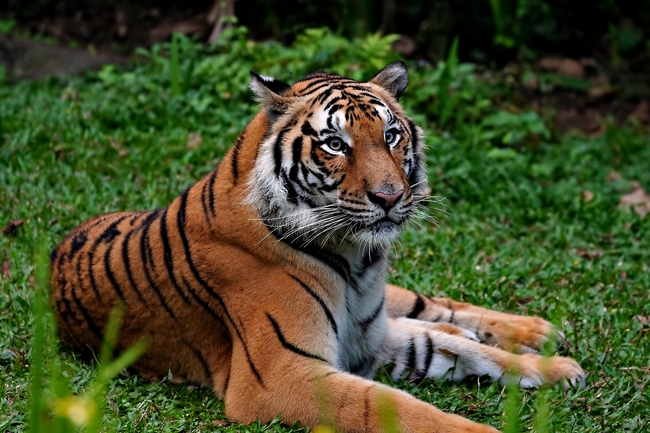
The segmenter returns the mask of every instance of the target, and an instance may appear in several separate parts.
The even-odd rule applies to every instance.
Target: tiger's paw
[[[522,388],[536,387],[546,383],[554,384],[561,383],[565,389],[571,386],[585,387],[585,382],[586,374],[577,362],[570,358],[556,356],[550,357],[546,357],[530,354],[526,354],[516,357],[508,367],[509,372],[502,378],[501,382],[509,382],[513,377],[518,378],[519,384]]]
[[[562,342],[565,340],[564,334],[557,330],[555,326],[549,322],[538,317],[526,316],[519,316],[511,314],[502,313],[498,313],[492,317],[486,317],[479,327],[478,334],[479,338],[486,344],[499,347],[514,353],[530,353],[535,354],[541,351],[544,345],[549,341]]]

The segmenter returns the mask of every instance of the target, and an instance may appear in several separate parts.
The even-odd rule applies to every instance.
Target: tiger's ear
[[[261,104],[270,120],[274,119],[283,113],[291,102],[291,98],[280,95],[291,86],[272,77],[260,75],[250,71],[251,79],[250,89],[255,93],[257,101]]]
[[[408,70],[406,64],[401,61],[396,61],[389,64],[381,71],[374,76],[370,81],[370,82],[378,85],[388,90],[397,100],[408,85]]]

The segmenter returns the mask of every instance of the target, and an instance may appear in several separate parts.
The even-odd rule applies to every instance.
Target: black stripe
[[[449,319],[449,323],[453,323],[455,312],[452,307],[453,307],[452,301],[449,299],[447,299],[446,302],[447,305],[447,309],[451,311],[451,314]]]
[[[248,363],[256,378],[261,385],[265,386],[260,374],[253,362],[245,342],[240,331],[229,312],[222,297],[202,278],[195,265],[192,259],[189,243],[184,229],[187,200],[187,190],[181,197],[180,209],[177,214],[177,221],[179,233],[184,249],[187,263],[195,279],[208,293],[212,297],[218,301],[230,324],[241,342],[246,355]]]
[[[213,216],[216,217],[216,213],[215,192],[215,184],[219,169],[219,165],[215,168],[214,168],[209,179],[209,204],[210,210]]]
[[[206,220],[207,226],[210,227],[212,226],[211,221],[209,217],[216,218],[215,190],[215,183],[218,173],[219,165],[212,170],[207,181],[204,185],[202,192],[202,204],[204,213]],[[208,198],[205,197],[207,191]],[[209,213],[207,212],[209,207]]]
[[[83,324],[83,321],[76,319],[70,310],[62,311],[60,308],[60,304],[57,299],[57,309],[59,316],[62,320],[64,326],[68,330],[67,334],[63,328],[58,330],[60,334],[63,339],[68,341],[78,347],[84,345],[76,338],[76,334],[73,329],[79,329],[79,324]],[[74,319],[78,323],[74,327],[70,325],[69,320],[70,318]]]
[[[120,233],[117,227],[123,220],[127,218],[127,216],[121,216],[110,224],[95,241],[95,245],[96,245],[102,242],[106,242],[108,243],[115,239]]]
[[[336,335],[338,336],[338,328],[334,318],[330,310],[325,303],[321,297],[316,293],[307,285],[302,281],[293,275],[289,275],[302,286],[320,305],[323,309],[325,314],[333,329]]]
[[[88,254],[88,274],[92,289],[98,302],[102,304],[101,296],[99,290],[95,277],[93,268],[94,254],[100,243],[105,242],[110,242],[121,233],[117,230],[117,226],[128,216],[122,216],[107,226],[99,237],[96,238]]]
[[[130,265],[130,260],[128,254],[128,245],[129,241],[135,230],[130,230],[123,239],[122,244],[122,258],[123,264],[127,274],[127,277],[133,289],[142,303],[147,304],[143,297],[133,277],[132,272]]]
[[[58,256],[56,266],[56,271],[59,290],[58,291],[59,298],[63,301],[67,309],[71,314],[72,318],[77,322],[82,323],[82,321],[75,316],[71,307],[70,301],[65,295],[66,280],[63,275],[62,268],[65,256],[66,255],[62,254]],[[71,267],[72,265],[72,260],[70,257],[68,261]],[[59,306],[58,311],[61,312],[61,308]],[[52,267],[54,268],[54,263],[52,263]],[[79,278],[79,276],[76,277]]]
[[[339,207],[349,213],[354,214],[361,214],[372,215],[373,213],[372,211],[366,208],[361,208],[361,209],[353,207],[348,206],[343,204],[342,203]]]
[[[330,116],[332,115],[341,108],[342,108],[342,105],[340,104],[336,104],[332,106],[331,106],[328,112],[328,113]]]
[[[68,258],[70,259],[84,246],[88,239],[86,231],[83,231],[76,234],[73,239],[71,245],[70,249],[68,253]]]
[[[315,177],[322,183],[324,183],[327,177],[318,171],[314,171],[307,167],[303,165],[301,168],[305,179],[308,179],[308,174],[312,174]],[[318,186],[320,185],[315,185]]]
[[[230,376],[231,371],[232,370],[228,369],[226,377],[224,384],[223,393],[224,397],[227,394],[228,386],[229,388]]]
[[[109,280],[115,291],[120,299],[124,302],[124,294],[117,280],[116,279],[114,274],[110,267],[110,254],[113,247],[115,243],[111,242],[106,249],[104,256],[104,265],[106,274]]]
[[[370,391],[372,390],[373,386],[371,385],[367,387],[366,387],[364,391],[364,416],[363,414],[364,424],[362,424],[368,428],[370,425]]]
[[[306,94],[305,92],[314,86],[325,83],[332,83],[338,81],[335,79],[339,77],[335,76],[327,74],[327,75],[322,76],[322,78],[315,79],[310,83],[303,88],[300,95],[303,96]]]
[[[193,288],[187,280],[182,276],[182,280],[185,286],[192,296],[201,306],[205,310],[214,318],[218,321],[225,327],[227,326],[223,318],[206,303]]]
[[[408,124],[411,136],[412,150],[414,160],[413,163],[413,167],[410,172],[408,178],[409,184],[412,185],[418,181],[416,175],[420,169],[420,165],[419,160],[420,159],[419,150],[420,145],[419,140],[417,133],[417,129],[415,123],[410,119],[408,119]]]
[[[208,201],[207,192],[209,185],[209,180],[204,183],[204,184],[202,188],[201,197],[201,202],[204,215],[206,222],[207,227],[210,228],[211,226],[211,222],[210,220],[211,216],[209,213],[207,199]]]
[[[281,178],[282,182],[287,190],[286,198],[295,205],[297,205],[300,197],[298,193],[294,187],[293,184],[287,175],[285,170],[281,170]]]
[[[381,262],[385,257],[385,253],[382,249],[378,248],[373,248],[371,247],[368,252],[368,253],[363,256],[362,261],[362,270],[363,272],[373,266]]]
[[[268,313],[266,313],[267,318],[269,319],[275,331],[275,332],[283,347],[299,355],[309,358],[319,360],[323,362],[327,362],[324,358],[310,353],[303,350],[292,344],[287,341],[282,333],[281,329],[278,324],[272,316]]]
[[[78,284],[70,284],[70,293],[72,300],[76,305],[84,320],[75,318],[76,321],[81,324],[85,322],[101,343],[102,337],[102,333],[100,329],[89,315],[88,311],[84,308],[76,294],[76,288],[79,287],[83,289],[83,284],[81,279],[80,264],[83,257],[80,255],[74,268],[75,270]],[[59,284],[63,287],[64,283],[60,280]],[[63,256],[61,256],[59,262],[61,265]],[[73,312],[72,307],[69,311]],[[74,327],[78,329],[78,325]],[[71,335],[75,335],[75,333],[71,333]],[[69,265],[72,265],[71,260]]]
[[[408,368],[414,369],[416,365],[416,354],[415,343],[413,338],[411,338],[411,339],[408,346],[407,365]]]
[[[156,264],[153,257],[153,252],[150,246],[150,237],[147,233],[144,244],[144,256],[143,263],[145,266],[149,266],[151,271],[157,275],[158,273],[156,270]],[[156,214],[156,218],[147,219],[143,225],[140,228],[148,232],[150,226],[154,221],[160,217],[160,213],[158,211]]]
[[[297,239],[282,239],[278,238],[278,240],[284,242],[293,248],[311,256],[327,265],[337,273],[347,282],[350,278],[350,270],[348,261],[342,256],[331,251],[312,244],[305,245]],[[265,223],[269,231],[273,232],[273,227]]]
[[[160,211],[155,211],[143,222],[140,240],[140,255],[145,276],[150,286],[158,297],[162,305],[170,316],[174,319],[176,318],[175,314],[167,303],[160,290],[160,289],[152,278],[149,268],[149,259],[151,259],[151,263],[153,263],[153,258],[149,256],[152,254],[148,251],[150,248],[148,242],[148,231],[153,221],[160,215]]]
[[[306,92],[305,89],[301,92],[299,96],[306,96],[315,93],[324,88],[329,88],[330,92],[336,90],[350,90],[356,92],[356,91],[365,90],[362,86],[357,86],[358,82],[352,80],[346,79],[339,79],[339,77],[329,77],[331,79],[320,81],[326,83],[321,86],[316,87]],[[336,78],[336,80],[332,80],[332,78]],[[311,83],[309,87],[315,83]],[[345,93],[349,95],[348,91]]]
[[[310,104],[310,108],[315,106],[316,104],[321,103],[321,105],[324,105],[326,100],[330,98],[334,92],[334,89],[330,88],[325,90],[321,93],[312,99],[311,103]],[[338,96],[334,99],[342,99],[340,98],[342,97]]]
[[[60,244],[59,244],[51,251],[50,256],[50,264],[53,265],[56,260],[58,253],[58,249],[59,251]]]
[[[305,121],[301,128],[301,131],[303,135],[312,136],[317,138],[318,134],[313,128],[309,122],[310,121]]]
[[[205,375],[212,384],[213,378],[213,377],[208,364],[202,353],[196,348],[186,341],[185,340],[185,345],[191,350],[198,359],[204,371]]]
[[[369,373],[375,361],[375,357],[371,356],[370,358],[363,358],[357,361],[356,363],[349,367],[348,371],[353,374],[364,377]]]
[[[75,320],[78,323],[84,323],[81,319],[77,318],[73,311],[70,301],[65,295],[66,279],[64,278],[62,269],[64,260],[66,257],[66,253],[59,254],[62,244],[59,244],[52,254],[55,258],[51,260],[56,260],[56,273],[58,276],[57,280],[58,284],[58,296],[67,309],[71,318]],[[70,328],[72,336],[72,326],[68,324],[67,319],[63,316],[63,312],[58,299],[57,302],[57,309],[66,324]],[[80,274],[78,270],[78,265],[72,268],[75,270],[77,279],[81,287]],[[81,232],[75,236],[75,239],[83,233],[83,243],[85,243],[87,239],[85,232]],[[69,264],[72,267],[73,254],[68,254],[67,256]],[[53,271],[55,266],[54,261],[51,264]],[[81,257],[79,257],[78,262],[81,262]],[[74,244],[74,238],[73,240],[73,246]],[[80,247],[78,247],[77,252]]]
[[[299,136],[293,141],[292,146],[292,152],[293,162],[294,164],[298,164],[300,162],[301,158],[303,142],[303,140],[302,136]]]
[[[364,333],[370,325],[378,318],[380,314],[383,310],[385,299],[384,295],[379,304],[370,316],[358,322],[357,321],[357,325],[361,327]]]
[[[71,292],[72,298],[76,305],[78,310],[80,311],[89,327],[91,331],[98,339],[99,343],[103,340],[102,333],[100,328],[94,321],[88,312],[81,303],[79,299],[76,294],[75,285],[72,285]]]
[[[240,149],[244,139],[244,135],[242,132],[238,137],[232,149],[232,153],[231,162],[232,166],[233,184],[237,184],[238,179],[239,175],[238,161]]]
[[[424,367],[424,376],[428,373],[431,363],[433,356],[434,350],[434,346],[430,335],[427,334],[427,350]]]
[[[171,246],[169,242],[169,238],[167,228],[167,222],[166,218],[168,214],[168,209],[166,209],[160,219],[160,231],[163,247],[163,255],[166,268],[172,285],[184,301],[185,303],[189,305],[190,301],[181,288],[174,274],[174,263]],[[187,189],[183,194],[185,197],[188,193]]]
[[[132,217],[129,221],[129,225],[133,226],[138,219],[144,215],[145,214],[139,213]]]
[[[282,147],[284,135],[289,131],[285,129],[280,132],[274,144],[273,155],[274,155],[275,175],[278,176],[280,175],[282,164]]]
[[[340,96],[336,96],[330,100],[325,104],[323,109],[327,111],[331,107],[339,101],[347,99],[344,97]],[[325,91],[323,94],[319,95],[319,97],[317,98],[321,98],[325,95]]]
[[[419,294],[415,294],[416,296],[416,301],[411,311],[407,316],[407,318],[411,318],[411,319],[415,318],[425,309],[425,305],[424,298]]]

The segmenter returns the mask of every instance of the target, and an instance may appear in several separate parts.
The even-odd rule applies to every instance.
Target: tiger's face
[[[269,122],[267,137],[261,144],[250,185],[252,202],[270,229],[280,238],[300,243],[344,242],[372,246],[390,244],[411,214],[426,184],[421,130],[403,113],[397,99],[407,84],[406,66],[397,61],[389,65],[369,82],[363,83],[334,75],[319,73],[309,75],[291,87],[270,78],[253,75],[253,87],[266,111]]]

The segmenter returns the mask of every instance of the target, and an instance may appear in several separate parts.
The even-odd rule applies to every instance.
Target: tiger
[[[382,432],[382,408],[391,407],[401,432],[497,432],[495,428],[441,410],[396,388],[371,380],[383,365],[393,380],[449,379],[458,381],[469,376],[484,376],[504,384],[514,379],[521,387],[534,387],[544,383],[583,384],[586,374],[575,360],[557,355],[546,359],[538,354],[544,344],[560,332],[545,319],[499,312],[442,297],[430,297],[387,283],[390,247],[416,210],[425,206],[428,196],[424,133],[404,112],[399,100],[408,83],[407,65],[400,61],[390,63],[366,83],[326,72],[314,72],[291,84],[252,72],[250,87],[261,107],[217,166],[165,208],[151,211],[110,213],[86,221],[70,232],[51,254],[53,302],[62,340],[75,351],[99,351],[111,309],[120,304],[123,316],[115,350],[124,350],[142,339],[150,345],[132,367],[145,378],[165,378],[211,388],[224,403],[226,418],[240,423],[265,422],[278,418],[286,425],[327,426],[343,432]]]

